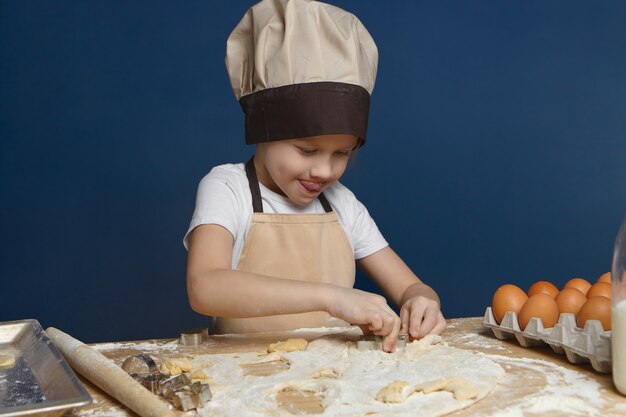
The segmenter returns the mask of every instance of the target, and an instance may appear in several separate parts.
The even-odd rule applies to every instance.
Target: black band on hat
[[[336,82],[317,82],[296,84],[262,90],[242,97],[239,101],[246,116],[245,126],[246,144],[252,144],[273,141],[331,134],[349,134],[357,136],[365,142],[367,130],[370,96],[366,89],[358,85]]]

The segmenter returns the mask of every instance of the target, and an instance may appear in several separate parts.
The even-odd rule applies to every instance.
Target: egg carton
[[[508,339],[516,339],[522,347],[532,347],[549,345],[554,352],[565,355],[570,363],[590,363],[595,370],[602,373],[608,373],[612,372],[611,359],[611,331],[604,331],[601,322],[597,320],[588,320],[583,329],[577,327],[574,313],[562,313],[556,325],[551,328],[544,328],[541,318],[531,318],[525,330],[521,331],[516,312],[508,311],[499,325],[496,321],[490,306],[486,308],[483,324],[492,330],[496,338],[503,340]]]

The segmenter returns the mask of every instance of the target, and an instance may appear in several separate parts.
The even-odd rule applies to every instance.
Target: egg
[[[564,288],[571,287],[575,288],[582,292],[585,296],[587,292],[591,286],[591,283],[590,283],[586,280],[582,278],[574,278],[570,280],[565,284]]]
[[[586,295],[588,299],[598,296],[602,296],[611,299],[612,297],[612,289],[610,283],[600,282],[596,282],[598,283],[593,284],[589,290]]]
[[[610,284],[611,282],[611,272],[607,272],[603,274],[598,278],[597,282],[604,282]]]
[[[506,284],[499,287],[495,292],[492,299],[492,311],[497,322],[500,323],[504,317],[505,313],[509,311],[514,311],[516,314],[519,313],[522,307],[527,301],[528,297],[524,291],[516,285],[510,284]]]
[[[568,287],[560,291],[555,298],[559,312],[559,314],[568,313],[576,314],[587,300],[586,296],[576,288]]]
[[[584,328],[585,323],[589,320],[598,320],[601,322],[602,326],[605,331],[611,330],[611,300],[605,297],[598,296],[588,299],[578,312],[576,319],[578,327]]]
[[[519,324],[521,329],[524,331],[531,318],[536,317],[541,319],[544,328],[551,328],[557,323],[559,316],[559,312],[557,304],[554,298],[549,295],[540,293],[530,296],[520,311],[518,318]]]
[[[553,284],[547,281],[537,281],[530,287],[527,293],[529,297],[535,294],[539,293],[543,293],[551,296],[555,298],[559,291],[557,287]]]

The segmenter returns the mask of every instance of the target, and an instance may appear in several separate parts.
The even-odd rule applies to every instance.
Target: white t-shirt
[[[200,181],[197,192],[195,210],[188,230],[183,241],[185,248],[188,248],[188,238],[191,231],[196,227],[203,224],[217,224],[228,230],[234,237],[232,268],[236,268],[253,215],[251,194],[243,163],[216,166]],[[364,258],[382,249],[388,245],[364,205],[358,201],[352,192],[337,181],[323,192],[338,217],[351,245],[355,259]],[[304,207],[295,206],[286,198],[276,193],[259,183],[264,213],[299,214],[324,213],[324,209],[318,199]]]

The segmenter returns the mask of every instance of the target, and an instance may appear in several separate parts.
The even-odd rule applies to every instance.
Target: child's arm
[[[234,318],[252,317],[320,311],[324,311],[347,322],[367,327],[376,334],[394,337],[400,329],[400,319],[388,305],[382,296],[350,288],[345,288],[329,284],[307,282],[244,272],[231,269],[233,241],[232,235],[223,227],[211,224],[196,227],[190,236],[187,271],[187,289],[189,301],[192,309],[201,314]],[[391,337],[385,341],[388,352],[394,348]]]
[[[422,282],[389,246],[377,252],[357,261],[357,265],[380,286],[383,291],[400,307],[401,327],[401,332],[408,332],[414,338],[421,338],[430,333],[440,334],[445,328],[446,323],[440,309],[440,301],[434,290]]]

